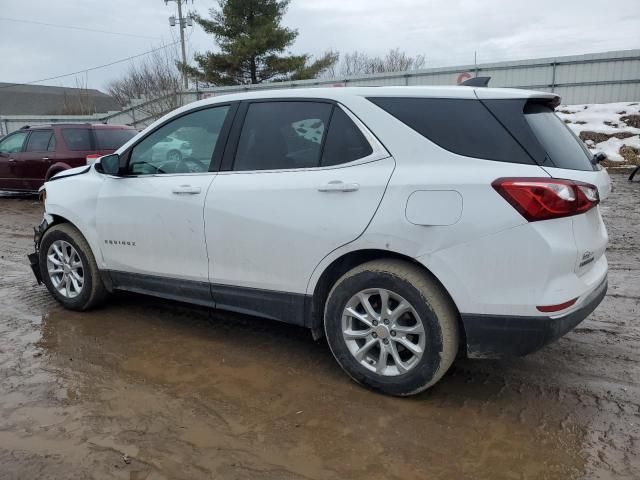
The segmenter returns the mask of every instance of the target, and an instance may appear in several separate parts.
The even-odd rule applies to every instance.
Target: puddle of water
[[[92,439],[88,447],[107,446],[171,475],[185,473],[176,466],[188,464],[197,471],[233,476],[241,472],[258,472],[267,478],[447,478],[467,476],[475,478],[579,478],[585,466],[580,446],[585,434],[551,398],[541,398],[525,387],[519,394],[495,379],[470,374],[459,366],[430,392],[410,400],[385,397],[357,387],[339,370],[325,344],[312,342],[306,331],[257,319],[215,314],[148,299],[122,298],[103,310],[82,314],[53,309],[43,322],[40,345],[50,369],[62,375],[70,391],[78,392],[67,398],[70,415],[81,416],[81,430]],[[163,458],[170,444],[171,456]]]

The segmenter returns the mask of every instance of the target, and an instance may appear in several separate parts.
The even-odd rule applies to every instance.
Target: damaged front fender
[[[45,213],[43,220],[38,226],[34,227],[34,252],[28,255],[28,259],[33,272],[39,285],[42,284],[42,273],[40,269],[39,255],[40,243],[44,233],[54,222],[54,218]]]

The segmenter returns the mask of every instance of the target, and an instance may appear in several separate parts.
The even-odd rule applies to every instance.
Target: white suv
[[[585,318],[601,301],[607,289],[606,232],[597,203],[610,192],[610,178],[552,111],[560,100],[554,94],[521,90],[462,87],[387,87],[279,90],[222,96],[190,104],[163,117],[116,151],[91,166],[64,172],[45,184],[45,220],[36,230],[36,253],[29,256],[35,273],[64,307],[81,311],[95,306],[114,290],[125,290],[265,317],[311,328],[315,338],[325,335],[335,359],[356,382],[396,396],[420,392],[440,379],[458,354],[481,359],[528,354],[567,332]],[[158,144],[177,133],[191,148],[190,156],[152,155]]]

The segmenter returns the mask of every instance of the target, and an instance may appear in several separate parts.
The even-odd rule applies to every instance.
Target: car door
[[[288,100],[246,102],[239,110],[233,129],[235,140],[230,139],[221,171],[210,189],[205,206],[205,230],[208,247],[212,293],[218,307],[234,309],[302,324],[302,306],[307,283],[315,267],[331,251],[355,239],[365,230],[381,200],[395,163],[383,147],[352,114],[332,102]]]
[[[24,190],[23,185],[18,176],[17,165],[22,153],[24,143],[28,135],[28,130],[26,131],[19,131],[8,135],[0,141],[0,189],[13,190]]]
[[[233,110],[231,105],[221,105],[191,111],[169,121],[148,134],[122,156],[127,162],[123,176],[108,176],[101,187],[97,206],[96,223],[102,249],[102,257],[116,287],[205,304],[211,304],[208,282],[208,264],[204,233],[203,210],[207,190],[214,179],[226,136],[224,129]],[[183,158],[179,161],[169,158],[157,158],[152,154],[155,145],[172,136],[182,138],[192,144],[192,156]]]
[[[55,160],[55,141],[52,129],[39,129],[31,131],[27,140],[26,145],[16,165],[17,176],[21,179],[24,190],[36,191],[43,184],[47,172],[49,168]]]

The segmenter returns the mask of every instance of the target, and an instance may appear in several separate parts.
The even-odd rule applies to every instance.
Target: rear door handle
[[[17,160],[13,158],[9,158],[8,161],[9,162],[16,162]]]
[[[179,195],[184,194],[190,194],[192,195],[201,193],[201,188],[196,186],[186,185],[182,185],[175,187],[172,189],[172,193],[175,194]]]
[[[318,190],[320,192],[353,192],[359,190],[359,184],[355,183],[347,183],[340,181],[332,181],[328,183],[319,187]]]

